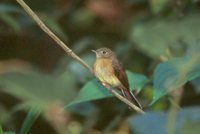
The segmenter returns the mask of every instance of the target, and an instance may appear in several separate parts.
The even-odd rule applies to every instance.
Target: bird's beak
[[[90,50],[93,52],[96,54],[96,51],[94,50]]]

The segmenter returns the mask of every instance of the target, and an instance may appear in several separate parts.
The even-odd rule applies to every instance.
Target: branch
[[[184,92],[184,87],[180,87],[180,89],[178,89],[173,92],[172,93],[171,95],[174,102],[172,103],[171,104],[168,114],[167,122],[166,124],[167,132],[168,134],[172,134],[175,133],[175,129],[177,116],[177,111],[179,110],[179,106],[182,96]]]
[[[67,54],[73,58],[78,61],[85,67],[90,71],[92,72],[92,69],[80,58],[62,41],[46,26],[40,19],[31,9],[23,0],[16,0],[23,8],[32,18],[45,33],[47,34],[60,46]]]
[[[43,23],[40,19],[32,10],[23,0],[16,0],[23,8],[32,19],[36,22],[39,27],[55,41],[68,55],[79,62],[92,73],[93,73],[92,67],[91,69],[80,57],[79,57],[62,41]],[[130,107],[136,111],[142,114],[144,114],[144,111],[139,108],[128,100],[122,96],[114,90],[107,86],[103,86],[105,87],[114,95],[119,99],[129,106]]]
[[[105,88],[106,86],[106,90],[107,89],[116,97],[123,102],[136,111],[141,114],[145,114],[145,112],[134,104],[132,103],[128,100],[113,89],[109,86],[107,85],[102,84]]]

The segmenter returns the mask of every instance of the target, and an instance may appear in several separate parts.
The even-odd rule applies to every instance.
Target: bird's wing
[[[132,102],[136,105],[141,109],[142,109],[142,107],[138,100],[136,98],[132,93],[129,88],[128,78],[126,73],[121,64],[117,59],[114,59],[112,63],[114,72],[116,77],[117,77],[120,82],[121,82],[122,86],[119,87],[121,90],[124,96],[125,97],[130,101]]]
[[[123,68],[121,63],[115,58],[112,62],[112,64],[115,75],[121,83],[125,88],[129,89],[129,86],[127,74],[125,72],[124,68]]]

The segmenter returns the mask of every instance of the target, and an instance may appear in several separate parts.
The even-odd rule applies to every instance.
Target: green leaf
[[[4,134],[3,131],[1,124],[0,125],[0,134]]]
[[[200,34],[200,29],[199,25],[200,23],[200,19],[199,14],[190,14],[185,16],[184,17],[184,18],[177,20],[177,18],[167,17],[169,18],[162,19],[158,19],[147,21],[143,23],[140,22],[136,25],[134,25],[133,29],[130,35],[130,40],[135,43],[133,44],[138,46],[136,47],[145,54],[153,58],[157,58],[161,56],[166,54],[167,47],[176,52],[178,52],[177,51],[181,53],[182,49],[184,49],[184,45],[179,43],[182,42],[189,46],[194,42],[198,40],[199,40]]]
[[[110,92],[106,89],[96,80],[92,80],[86,84],[85,85],[80,91],[77,97],[70,103],[66,106],[66,108],[73,105],[84,102],[89,101],[101,99],[113,96]],[[129,71],[127,71],[128,76],[130,85],[130,88],[133,90],[138,90],[140,91],[145,85],[149,80],[148,80],[146,76],[140,74],[136,74],[132,73]]]
[[[113,95],[111,94],[110,94],[108,90],[107,90],[96,81],[98,80],[91,80],[93,81],[88,82],[80,91],[78,95],[75,99],[76,100],[74,100],[65,107],[67,107],[83,102],[94,100],[105,98],[107,97],[111,97]]]
[[[14,30],[17,32],[21,31],[20,30],[20,25],[19,24],[13,16],[7,13],[0,13],[0,19],[6,23],[8,25]]]
[[[166,123],[169,119],[169,112],[158,112],[146,111],[146,114],[144,115],[135,115],[128,119],[128,123],[132,131],[137,134],[167,134],[167,130]],[[200,116],[199,111],[200,113],[200,107],[190,107],[188,108],[181,108],[179,111],[178,109],[176,118],[175,127],[175,134],[198,134],[200,129],[199,130],[200,120]],[[197,126],[191,126],[192,124]],[[193,129],[194,127],[194,131]],[[186,130],[187,128],[187,132]]]
[[[45,74],[39,71],[33,70],[28,72],[14,73],[9,73],[0,75],[0,86],[1,86],[0,90],[4,90],[4,91],[24,100],[28,100],[27,99],[33,103],[39,103],[43,105],[44,106],[53,102],[57,101],[61,101],[65,103],[72,100],[73,96],[75,96],[76,90],[75,91],[76,86],[74,77],[71,73],[67,71],[63,72],[60,72],[60,74]]]
[[[37,107],[32,107],[28,113],[24,121],[20,130],[19,134],[27,134],[34,123],[39,116],[40,114],[40,109]]]
[[[185,56],[173,58],[168,61],[161,63],[157,66],[154,72],[154,77],[153,81],[154,85],[154,94],[152,104],[158,100],[160,98],[169,92],[175,90],[179,89],[182,86],[187,82],[192,80],[200,76],[200,55],[198,54],[199,48],[193,46],[192,48],[193,50],[190,49]]]
[[[4,132],[4,134],[15,134],[15,132],[10,131],[8,132]]]
[[[133,73],[129,71],[126,71],[126,72],[128,76],[128,80],[130,85],[130,89],[133,90],[137,90],[137,92],[141,91],[148,82],[150,81],[145,75],[141,74]]]

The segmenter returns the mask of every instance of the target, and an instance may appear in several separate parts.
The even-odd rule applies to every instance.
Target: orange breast
[[[115,87],[116,86],[117,86],[121,84],[117,77],[115,76],[114,71],[112,65],[112,59],[102,58],[98,58],[95,63],[94,66],[94,70],[96,77],[98,77],[101,82],[106,83],[110,85]]]

